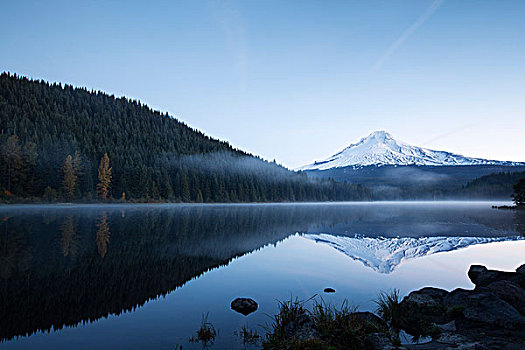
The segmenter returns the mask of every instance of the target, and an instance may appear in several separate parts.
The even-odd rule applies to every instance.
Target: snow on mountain
[[[437,151],[410,145],[401,141],[394,139],[392,135],[385,131],[375,131],[358,142],[347,147],[343,150],[324,160],[298,168],[297,170],[324,170],[351,166],[357,168],[373,165],[377,166],[388,165],[448,166],[465,165],[497,165],[508,166],[525,165],[524,163],[490,160],[478,158],[472,158],[443,151]]]
[[[336,236],[329,234],[307,234],[302,237],[321,243],[326,244],[348,256],[354,260],[359,261],[365,265],[380,273],[388,274],[392,272],[404,261],[441,252],[451,251],[473,245],[497,242],[523,240],[525,238],[520,236],[500,237],[426,237],[414,238],[410,237],[400,238],[383,238],[361,237]]]

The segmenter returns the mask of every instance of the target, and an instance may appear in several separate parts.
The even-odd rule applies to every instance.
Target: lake
[[[236,333],[244,326],[262,333],[277,310],[279,300],[319,298],[339,306],[345,299],[360,310],[374,311],[374,299],[380,291],[399,289],[402,296],[425,285],[449,289],[473,287],[466,274],[470,264],[482,264],[494,269],[512,270],[525,262],[525,215],[524,211],[496,210],[490,206],[510,203],[484,202],[377,202],[365,203],[194,205],[84,205],[0,206],[0,349],[176,349],[200,349],[202,345],[189,342],[205,315],[218,331],[214,349],[244,348]],[[259,303],[259,310],[245,317],[229,308],[231,301],[237,297],[251,297]],[[337,291],[329,295],[322,291],[328,286]]]

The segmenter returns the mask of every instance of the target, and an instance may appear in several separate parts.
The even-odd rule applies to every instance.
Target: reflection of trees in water
[[[0,275],[2,279],[7,280],[13,274],[18,272],[20,274],[26,271],[30,268],[31,258],[31,252],[23,236],[15,231],[11,232],[8,226],[9,217],[5,217],[2,221],[3,226],[3,232],[0,239]]]
[[[8,266],[22,266],[9,269],[9,278],[0,289],[0,340],[41,330],[55,329],[134,309],[151,299],[168,293],[188,281],[241,255],[279,241],[294,233],[320,230],[328,232],[325,228],[341,224],[356,229],[359,222],[390,223],[406,218],[406,212],[386,208],[352,208],[337,205],[315,206],[222,206],[120,207],[113,212],[97,209],[41,209],[19,215],[9,221],[9,241],[2,234],[0,252],[3,266],[5,257],[15,262]],[[429,211],[412,211],[408,217],[415,222],[423,217],[430,221],[442,222],[441,214],[429,218]],[[56,246],[56,234],[61,235],[61,251]],[[472,221],[477,222],[478,218],[464,214]],[[111,224],[111,252],[108,251]],[[448,211],[444,216],[456,220]],[[513,213],[504,220],[512,222]],[[503,212],[495,210],[491,215],[499,215]],[[30,268],[29,272],[23,269],[24,264]]]
[[[471,217],[473,222],[483,225],[490,229],[492,233],[505,232],[507,233],[504,235],[520,235],[525,236],[525,210],[492,209],[489,213],[477,213]]]
[[[62,224],[60,228],[61,233],[60,244],[61,250],[64,257],[68,257],[75,258],[79,248],[78,237],[76,237],[76,233],[75,226],[73,221],[73,217],[69,214]]]
[[[514,210],[514,220],[516,224],[516,228],[519,233],[524,236],[525,236],[525,210]]]
[[[128,210],[124,216],[121,211],[102,213],[95,210],[62,212],[62,219],[46,221],[46,217],[54,213],[44,211],[39,215],[33,215],[18,219],[13,225],[13,232],[19,232],[37,252],[29,274],[15,274],[0,292],[0,340],[41,330],[57,329],[84,321],[92,321],[105,316],[131,310],[160,295],[164,295],[185,283],[209,270],[228,263],[231,259],[270,243],[274,243],[295,232],[300,228],[305,229],[304,216],[300,219],[286,211],[282,212],[262,208],[252,210],[184,207],[170,210]],[[49,239],[57,234],[62,235],[63,250],[56,250],[56,239]],[[72,253],[71,248],[74,241],[76,259],[65,258],[64,251]],[[111,254],[107,253],[111,222]]]
[[[103,213],[99,218],[96,225],[98,228],[96,238],[97,248],[99,255],[103,258],[107,255],[110,234],[108,221],[106,213]]]

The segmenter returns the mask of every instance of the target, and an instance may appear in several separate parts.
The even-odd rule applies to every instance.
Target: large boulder
[[[486,288],[501,299],[509,304],[515,308],[520,313],[525,316],[525,290],[515,283],[510,281],[505,280],[501,280],[488,284]]]
[[[447,313],[447,309],[443,302],[448,292],[437,288],[427,287],[420,290],[412,292],[401,301],[400,305],[401,313],[398,325],[412,335],[420,334],[428,334],[432,323],[437,323],[439,324],[448,322]]]
[[[525,288],[525,264],[522,265],[516,269],[516,274],[514,282],[519,285],[523,288]]]
[[[364,329],[365,333],[371,333],[382,332],[384,333],[388,331],[388,325],[380,318],[376,315],[370,312],[356,312],[352,313],[352,317],[357,320],[361,322]]]
[[[443,298],[449,293],[445,290],[431,287],[426,287],[416,291],[412,292],[402,300],[401,305],[410,305],[417,308],[421,310],[428,309],[432,312],[437,308],[441,308],[443,304]]]
[[[488,270],[485,266],[479,265],[472,265],[468,271],[468,275],[471,281],[475,284],[476,288],[485,287],[494,282],[505,280],[514,282],[522,288],[525,288],[525,269],[524,265],[520,266],[515,272],[509,272],[493,270]]]
[[[367,349],[376,350],[395,350],[396,348],[385,333],[372,333],[368,335],[367,336],[365,342]]]
[[[448,308],[458,307],[462,308],[463,317],[455,321],[459,329],[463,328],[480,327],[478,326],[486,327],[510,329],[523,329],[525,326],[525,317],[507,302],[503,300],[486,288],[471,290],[457,289],[448,294],[444,299],[444,303]]]

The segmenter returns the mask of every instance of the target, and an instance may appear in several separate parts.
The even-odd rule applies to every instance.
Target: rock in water
[[[501,328],[517,330],[525,329],[525,317],[518,312],[514,307],[501,299],[487,288],[471,291],[458,288],[447,295],[444,299],[445,305],[449,307],[460,306],[464,308],[463,313],[463,318],[456,321],[461,321],[462,327],[457,328],[464,328],[482,325],[489,328]]]
[[[237,298],[231,302],[231,309],[246,316],[252,313],[258,309],[258,305],[256,301],[250,298]]]
[[[494,282],[504,280],[513,282],[519,285],[523,288],[525,288],[525,277],[520,271],[519,267],[516,272],[507,272],[495,270],[488,270],[485,266],[479,265],[472,265],[468,271],[468,275],[470,279],[476,286],[476,288],[485,287]]]
[[[324,289],[324,292],[327,293],[335,293],[335,289],[331,288],[332,287],[328,287]]]

